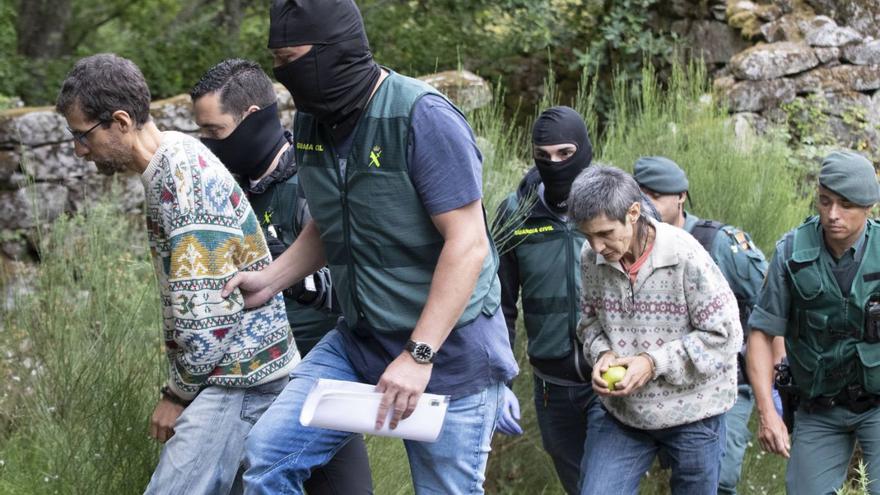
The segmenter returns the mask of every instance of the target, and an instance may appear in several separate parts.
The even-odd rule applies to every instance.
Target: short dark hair
[[[79,59],[71,70],[62,84],[56,104],[57,111],[66,116],[72,109],[74,104],[78,104],[85,117],[93,121],[109,122],[114,112],[120,110],[126,111],[139,128],[150,119],[149,109],[151,98],[150,90],[140,69],[130,60],[111,53],[102,53]]]
[[[219,97],[222,112],[231,114],[237,123],[241,116],[250,106],[256,105],[263,109],[277,102],[277,96],[273,84],[260,65],[253,61],[241,59],[228,59],[219,63],[207,71],[192,89],[189,94],[194,102],[205,95],[220,90]]]

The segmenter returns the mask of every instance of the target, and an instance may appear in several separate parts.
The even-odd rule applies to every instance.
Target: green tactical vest
[[[867,243],[848,298],[844,299],[826,259],[829,255],[821,248],[823,241],[817,217],[813,217],[797,228],[786,249],[786,268],[793,287],[786,337],[786,349],[794,380],[805,399],[811,399],[823,396],[835,396],[851,384],[860,384],[868,393],[880,394],[880,345],[863,342],[865,323],[865,308],[870,296],[880,292],[880,229],[874,221],[868,222]]]
[[[305,203],[297,197],[298,179],[296,173],[283,182],[272,184],[263,194],[249,194],[249,200],[268,239],[270,225],[274,230],[277,238],[288,248],[293,243],[303,228],[302,222]],[[334,328],[339,315],[335,312],[325,311],[302,305],[292,298],[284,296],[287,316],[292,328],[297,346],[302,354],[306,354],[325,334]]]
[[[511,239],[518,263],[524,321],[528,339],[528,353],[530,357],[541,359],[560,359],[572,353],[579,316],[578,304],[581,284],[579,269],[579,256],[586,238],[581,232],[555,216],[536,214],[532,213],[514,232]],[[518,204],[517,193],[512,193],[506,200],[505,210],[509,212],[517,211]]]
[[[433,275],[444,241],[424,207],[410,178],[407,154],[411,112],[418,99],[427,94],[440,94],[425,83],[390,72],[374,95],[354,131],[352,146],[342,171],[328,128],[316,122],[312,116],[301,112],[296,115],[294,127],[300,182],[321,235],[326,256],[342,311],[349,326],[359,332],[412,332],[427,299]],[[485,258],[476,286],[455,328],[468,324],[481,314],[493,315],[500,304],[500,286],[497,276],[498,256],[490,237],[490,255]]]

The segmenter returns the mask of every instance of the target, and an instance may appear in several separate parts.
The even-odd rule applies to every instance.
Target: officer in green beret
[[[684,210],[684,204],[688,197],[689,184],[685,172],[672,160],[659,156],[641,157],[634,165],[634,178],[657,208],[664,222],[682,228],[693,235],[710,254],[726,279],[737,299],[744,332],[744,339],[748,338],[746,322],[759,292],[767,266],[765,256],[754,244],[748,234],[732,226],[713,220],[704,220]],[[738,361],[738,396],[733,408],[725,415],[727,435],[719,482],[718,494],[735,494],[744,453],[751,436],[748,423],[754,404],[754,397],[744,370],[744,354],[741,350]],[[777,348],[778,353],[782,352],[781,338]]]
[[[835,151],[825,158],[819,175],[816,207],[819,213],[783,236],[779,242],[763,288],[749,321],[753,335],[748,344],[748,370],[755,392],[759,416],[759,440],[764,449],[789,458],[785,483],[789,494],[832,494],[843,485],[856,439],[860,443],[870,479],[869,493],[880,494],[880,365],[880,225],[868,218],[872,207],[880,198],[880,188],[873,165],[863,155],[850,151]],[[774,413],[770,394],[773,372],[770,343],[774,336],[783,336],[794,382],[800,397],[791,444],[786,427]]]

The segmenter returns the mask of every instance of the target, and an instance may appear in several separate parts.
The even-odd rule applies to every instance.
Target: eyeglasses
[[[79,132],[75,131],[69,127],[67,127],[68,132],[72,135],[73,139],[80,143],[83,147],[84,146],[88,147],[87,136],[90,133],[99,126],[105,123],[105,121],[100,121],[87,130],[83,132]]]

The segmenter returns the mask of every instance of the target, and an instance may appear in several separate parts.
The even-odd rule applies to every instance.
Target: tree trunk
[[[222,16],[223,25],[225,26],[227,34],[229,40],[237,40],[243,16],[243,10],[242,0],[224,0],[224,10]]]
[[[18,53],[30,59],[57,57],[65,52],[64,40],[71,16],[71,0],[19,0],[17,24]]]

